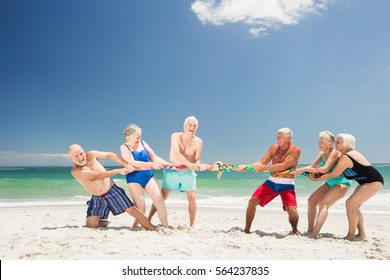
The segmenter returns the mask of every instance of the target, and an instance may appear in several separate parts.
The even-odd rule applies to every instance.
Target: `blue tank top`
[[[145,187],[149,180],[153,177],[153,173],[152,170],[144,170],[140,171],[134,171],[126,175],[126,179],[127,183],[131,183],[133,182],[138,183],[143,187]],[[135,161],[149,162],[149,157],[144,145],[142,141],[141,142],[143,149],[140,151],[132,151],[125,143],[125,145],[129,150],[132,154],[134,158]]]
[[[138,161],[149,162],[149,157],[144,145],[142,141],[141,140],[142,147],[143,145],[143,150],[139,151],[133,151],[125,144],[126,146],[132,154],[134,158],[134,160]]]

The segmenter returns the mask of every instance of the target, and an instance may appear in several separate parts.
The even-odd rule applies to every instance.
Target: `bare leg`
[[[351,241],[355,238],[355,234],[358,222],[358,217],[357,212],[359,208],[358,208],[348,199],[346,202],[347,214],[349,226],[348,229],[348,235],[344,238]]]
[[[190,227],[193,228],[195,227],[196,206],[196,198],[195,191],[188,191],[190,192],[186,192],[188,201],[188,210],[190,218]]]
[[[157,210],[153,203],[152,205],[148,216],[149,221],[151,221],[154,215],[157,211]],[[167,199],[171,191],[167,189],[163,188],[161,190],[164,202]]]
[[[365,239],[366,237],[364,226],[364,221],[363,216],[360,210],[358,212],[358,218],[359,216],[357,227],[358,232],[356,236],[355,237],[356,240],[361,241]]]
[[[98,228],[99,227],[106,227],[110,222],[111,221],[101,219],[99,222]]]
[[[142,226],[151,231],[154,231],[155,229],[155,228],[141,211],[134,206],[130,207],[131,208],[126,209],[127,214],[128,213],[136,219]]]
[[[146,209],[144,197],[144,189],[140,184],[136,183],[129,183],[128,186],[129,190],[135,206],[143,213],[145,213]],[[134,222],[133,227],[135,227],[138,223],[137,218]]]
[[[314,238],[318,238],[319,233],[328,216],[328,209],[337,201],[343,197],[344,197],[348,190],[348,187],[344,185],[337,185],[332,188],[328,188],[328,190],[320,203],[317,221],[311,235]]]
[[[248,204],[246,211],[246,218],[245,233],[250,233],[250,229],[254,218],[256,213],[256,209],[260,202],[257,198],[253,198],[253,197],[249,199]]]
[[[308,200],[308,228],[307,232],[310,234],[313,232],[316,221],[317,215],[317,208],[320,202],[322,197],[324,197],[327,192],[330,188],[329,187],[326,183],[324,183],[315,191],[311,195]]]
[[[89,228],[98,228],[101,220],[100,216],[89,216],[88,218],[87,216],[86,223],[86,227]]]
[[[297,211],[297,207],[295,206],[286,206],[286,210],[288,214],[290,225],[291,223],[292,228],[292,232],[297,235],[301,235],[301,234],[297,228],[298,223],[299,219],[299,216]]]
[[[382,185],[380,182],[372,182],[374,183],[369,183],[361,185],[357,187],[352,195],[347,199],[346,203],[346,207],[349,225],[348,233],[345,239],[350,240],[350,241],[355,240],[355,234],[356,230],[359,226],[358,236],[362,237],[363,235],[365,239],[365,235],[363,217],[361,213],[360,214],[360,209],[361,205],[374,195],[381,189]]]
[[[146,192],[149,194],[153,202],[153,206],[157,209],[157,213],[159,217],[161,223],[163,227],[167,228],[168,226],[167,212],[163,196],[158,185],[156,180],[153,177],[148,183],[145,188]]]

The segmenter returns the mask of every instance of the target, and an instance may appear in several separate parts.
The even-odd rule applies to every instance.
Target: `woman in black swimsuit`
[[[359,211],[362,204],[377,193],[382,188],[384,181],[382,176],[367,160],[362,154],[355,150],[355,143],[356,141],[353,135],[347,134],[339,134],[336,138],[336,149],[343,154],[339,160],[333,171],[313,180],[324,180],[338,176],[343,173],[346,179],[355,179],[359,184],[351,196],[346,200],[346,207],[349,226],[348,234],[345,238],[351,241],[360,241],[366,238],[362,213]],[[355,234],[357,229],[357,236]]]

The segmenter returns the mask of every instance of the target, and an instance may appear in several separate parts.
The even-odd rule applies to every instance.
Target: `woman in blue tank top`
[[[384,181],[382,176],[370,163],[362,154],[355,150],[355,145],[356,141],[354,136],[350,134],[339,134],[336,138],[336,149],[343,154],[338,161],[338,163],[332,171],[314,180],[325,180],[336,177],[342,174],[348,179],[354,179],[359,183],[352,195],[346,200],[346,207],[349,225],[348,233],[345,239],[352,241],[363,241],[366,237],[363,218],[360,208],[364,203],[378,192],[382,188]]]
[[[317,188],[308,199],[308,227],[307,234],[314,238],[318,238],[320,231],[328,216],[328,209],[336,202],[345,196],[348,190],[351,185],[351,181],[347,179],[342,174],[335,178],[331,178],[327,180]],[[325,173],[332,171],[342,153],[334,149],[335,139],[334,135],[328,131],[324,131],[319,134],[319,144],[320,152],[311,165],[303,168],[298,169],[293,173],[298,174],[306,173],[315,174],[321,172]],[[318,216],[317,213],[317,207],[318,209]],[[311,179],[314,176],[310,176]]]
[[[139,170],[140,171],[134,171],[126,175],[126,179],[131,196],[136,206],[141,212],[146,213],[146,208],[144,194],[145,190],[148,193],[152,200],[154,205],[157,209],[158,216],[163,227],[168,227],[167,213],[163,197],[160,189],[151,169],[161,169],[163,164],[170,164],[158,156],[157,156],[147,143],[145,141],[141,141],[142,129],[136,125],[130,124],[124,132],[125,143],[121,145],[120,149],[122,158]],[[136,225],[137,221],[133,224]]]

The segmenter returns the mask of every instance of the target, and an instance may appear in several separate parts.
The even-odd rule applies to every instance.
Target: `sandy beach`
[[[342,239],[347,232],[347,220],[344,214],[330,212],[322,231],[322,238],[318,239],[292,235],[286,214],[281,211],[269,211],[259,208],[250,235],[244,233],[245,209],[198,208],[197,217],[197,229],[188,229],[188,217],[186,206],[168,206],[170,229],[159,228],[155,233],[140,229],[132,229],[133,218],[125,213],[118,216],[110,216],[110,223],[108,227],[99,229],[90,229],[83,227],[85,220],[85,206],[74,206],[1,208],[0,212],[2,219],[0,226],[1,237],[0,242],[0,259],[5,260],[121,260],[125,259],[144,260],[390,260],[390,216],[365,215],[365,223],[367,235],[366,242],[350,242]],[[306,231],[307,213],[301,210],[299,228],[301,232]],[[158,224],[156,217],[152,223]]]

